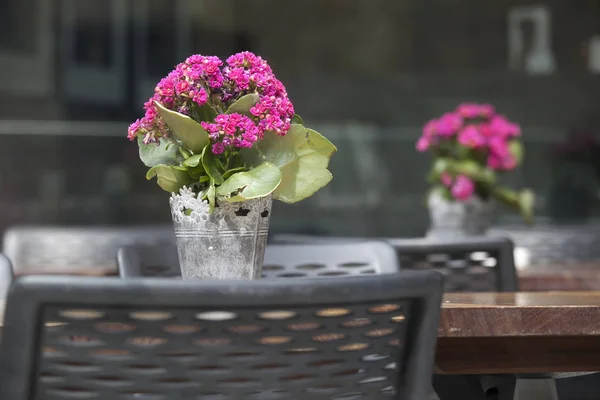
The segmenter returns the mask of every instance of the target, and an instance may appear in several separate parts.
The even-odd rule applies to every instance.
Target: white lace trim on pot
[[[179,192],[179,194],[172,193],[170,200],[171,212],[174,223],[191,223],[204,224],[209,221],[232,220],[247,220],[261,218],[268,220],[272,200],[271,196],[246,201],[237,203],[217,202],[217,206],[212,214],[209,214],[209,201],[198,198],[198,194],[194,193],[192,189],[184,186]]]

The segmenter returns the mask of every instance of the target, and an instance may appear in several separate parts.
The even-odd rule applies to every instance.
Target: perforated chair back
[[[3,251],[12,262],[14,270],[16,275],[31,273],[89,273],[96,270],[100,274],[110,271],[117,272],[116,258],[118,249],[126,245],[136,244],[157,245],[175,243],[173,227],[165,226],[163,227],[132,227],[114,228],[92,227],[81,228],[59,227],[52,228],[46,227],[17,227],[9,229],[4,236]]]
[[[238,281],[185,281],[169,279],[125,279],[57,276],[31,276],[18,279],[10,291],[0,350],[0,398],[13,400],[118,399],[206,400],[223,399],[357,399],[374,400],[387,398],[422,400],[429,390],[442,294],[442,277],[434,272],[405,272],[383,276],[365,276],[346,279],[317,279]]]
[[[7,295],[9,288],[12,283],[13,279],[13,272],[11,264],[7,257],[0,253],[0,299],[5,299]]]
[[[263,278],[295,278],[339,276],[340,277],[358,275],[395,273],[398,269],[398,262],[395,250],[388,244],[381,242],[365,242],[353,244],[343,244],[281,245],[267,245],[263,270]],[[145,246],[130,246],[120,250],[118,257],[119,270],[122,277],[181,276],[176,246],[149,247]]]
[[[452,241],[442,241],[415,239],[391,239],[387,242],[396,249],[400,263],[401,269],[434,270],[442,274],[445,278],[445,291],[450,292],[518,291],[518,283],[514,261],[514,250],[512,241],[506,238],[481,236],[457,239]]]
[[[394,239],[390,238],[382,239],[396,250],[401,269],[435,270],[445,276],[445,286],[447,292],[518,291],[518,283],[515,266],[513,242],[509,239],[497,236],[474,236],[447,240],[419,238],[413,239]],[[349,237],[319,237],[307,235],[281,234],[273,237],[275,243],[354,243],[360,243],[369,239]]]

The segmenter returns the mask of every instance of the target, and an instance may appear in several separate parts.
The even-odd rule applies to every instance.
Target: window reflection
[[[151,182],[146,182],[134,147],[125,140],[126,123],[140,116],[142,102],[150,96],[157,81],[190,52],[224,56],[242,50],[252,50],[266,57],[286,85],[296,107],[306,121],[333,139],[340,149],[332,161],[333,183],[302,205],[275,205],[274,228],[362,235],[419,236],[427,227],[427,211],[424,204],[428,159],[413,149],[424,122],[463,101],[491,102],[523,126],[527,158],[519,172],[506,178],[509,184],[532,187],[538,194],[538,214],[552,222],[562,217],[555,210],[587,210],[577,223],[588,223],[598,216],[598,176],[587,164],[561,169],[552,146],[570,146],[569,132],[582,131],[599,138],[600,4],[590,1],[556,1],[533,6],[524,1],[491,5],[467,0],[455,2],[431,1],[344,0],[285,2],[273,0],[114,0],[99,2],[84,0],[3,0],[0,5],[0,156],[0,229],[15,223],[89,224],[157,222],[169,220],[166,195]],[[590,179],[575,181],[565,175],[582,168]],[[498,224],[516,222],[499,209]]]

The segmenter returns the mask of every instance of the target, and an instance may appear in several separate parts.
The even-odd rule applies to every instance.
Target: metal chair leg
[[[433,380],[433,387],[440,400],[483,400],[485,399],[478,375],[434,375]]]
[[[518,378],[516,383],[514,396],[514,400],[558,400],[558,396],[555,382],[552,378],[534,379],[526,379]]]

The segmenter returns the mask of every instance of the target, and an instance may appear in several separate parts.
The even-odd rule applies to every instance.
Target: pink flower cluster
[[[463,103],[455,111],[443,114],[440,118],[429,121],[425,126],[421,137],[416,144],[417,151],[424,152],[431,148],[435,148],[443,144],[456,142],[461,146],[478,151],[486,157],[487,166],[493,170],[506,171],[514,169],[517,165],[517,161],[510,151],[509,142],[522,134],[519,125],[511,122],[505,117],[496,113],[493,106],[486,104]]]
[[[215,154],[221,154],[229,145],[238,148],[251,147],[253,143],[263,138],[265,131],[272,131],[282,136],[289,130],[294,113],[294,108],[283,85],[276,77],[266,61],[250,52],[242,52],[229,57],[225,64],[217,57],[211,56],[193,55],[159,82],[152,97],[144,104],[145,116],[131,124],[128,131],[128,139],[133,140],[140,135],[144,135],[144,143],[157,142],[159,137],[169,136],[169,130],[158,114],[155,102],[159,103],[166,108],[195,118],[195,110],[206,105],[215,109],[219,115],[212,121],[199,121],[208,132],[212,143],[212,149]],[[243,96],[251,93],[259,94],[259,102],[250,109],[251,116],[224,113],[231,104]]]
[[[453,197],[457,200],[462,201],[466,201],[470,199],[473,194],[475,190],[475,183],[468,177],[464,175],[459,175],[455,178],[446,172],[441,174],[440,179],[443,185],[449,189]]]
[[[261,138],[264,134],[254,122],[253,120],[246,116],[236,113],[230,114],[221,114],[216,117],[214,123],[202,122],[201,124],[208,133],[212,143],[212,152],[217,155],[221,154],[229,147],[233,146],[237,148],[251,148],[255,142]]]

